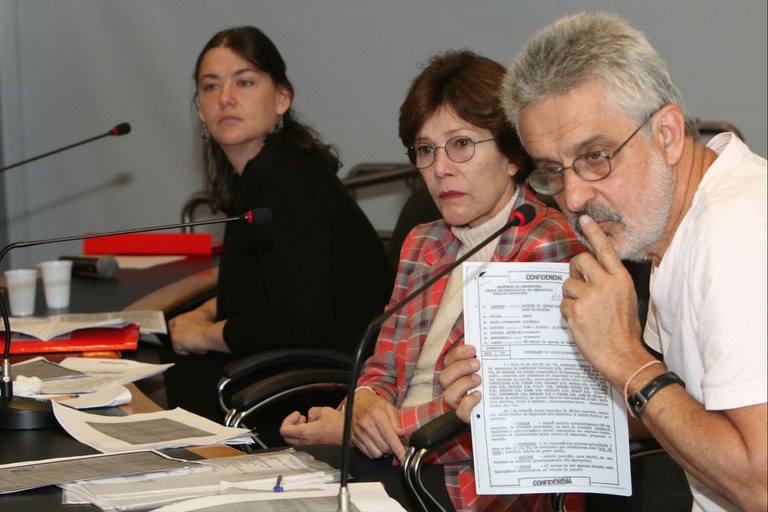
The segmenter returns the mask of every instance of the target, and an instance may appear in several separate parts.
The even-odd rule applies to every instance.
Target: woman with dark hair
[[[400,137],[412,162],[419,170],[443,219],[414,228],[404,242],[390,306],[400,301],[508,222],[513,211],[525,203],[534,206],[535,218],[526,225],[510,228],[497,239],[474,254],[469,261],[565,261],[584,249],[560,213],[544,205],[520,182],[528,160],[513,128],[506,121],[497,97],[506,70],[500,64],[466,50],[449,52],[434,57],[412,84],[400,111]],[[460,266],[391,317],[382,326],[373,356],[367,360],[355,394],[352,441],[369,458],[391,455],[402,462],[411,433],[449,409],[442,396],[439,378],[446,354],[463,344],[462,279]],[[443,465],[448,495],[457,510],[503,510],[526,511],[548,510],[549,502],[541,496],[477,496],[474,491],[470,439],[468,434],[446,445],[435,461]],[[343,415],[333,408],[311,408],[306,417],[294,411],[282,424],[281,433],[291,445],[341,443]]]
[[[201,124],[206,185],[214,208],[235,216],[255,208],[268,207],[274,212],[271,224],[259,226],[231,222],[226,226],[220,264],[217,296],[196,309],[169,321],[175,366],[166,375],[169,405],[182,407],[219,421],[224,415],[216,404],[216,384],[226,363],[237,357],[265,350],[294,347],[319,347],[351,352],[367,324],[384,306],[391,287],[391,270],[375,230],[335,175],[340,165],[335,149],[321,142],[313,130],[296,120],[290,111],[295,90],[286,75],[286,66],[273,42],[257,28],[245,26],[224,30],[212,37],[198,57],[194,75],[196,86],[195,103]]]

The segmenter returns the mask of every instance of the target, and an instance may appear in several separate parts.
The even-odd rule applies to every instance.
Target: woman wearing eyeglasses
[[[471,257],[469,261],[564,261],[584,250],[560,213],[542,204],[521,182],[527,158],[512,127],[506,121],[496,96],[506,70],[499,64],[466,50],[449,52],[435,57],[414,81],[400,110],[399,134],[410,159],[419,170],[443,219],[415,227],[404,241],[391,305],[396,303],[507,223],[513,211],[527,202],[535,207],[536,217],[525,226],[513,227]],[[448,411],[438,380],[446,353],[463,343],[462,290],[461,266],[383,323],[374,355],[367,360],[354,399],[353,444],[372,459],[392,455],[402,462],[410,434],[430,420]],[[540,496],[476,496],[474,492],[469,435],[449,444],[437,462],[443,464],[448,495],[457,510],[548,510],[548,500]],[[341,443],[341,413],[331,408],[313,408],[305,418],[297,412],[287,417],[280,432],[291,445]]]

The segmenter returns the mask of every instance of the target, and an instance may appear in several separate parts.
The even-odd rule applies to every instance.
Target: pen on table
[[[283,476],[279,475],[276,482],[275,486],[273,487],[273,491],[276,492],[283,492],[284,490],[282,486],[280,485],[282,484]]]

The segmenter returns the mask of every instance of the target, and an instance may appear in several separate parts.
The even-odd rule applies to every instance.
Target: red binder
[[[23,354],[65,352],[119,351],[124,350],[133,350],[137,348],[140,331],[138,324],[131,324],[124,327],[114,328],[92,328],[76,330],[65,336],[47,341],[31,338],[20,340],[12,340],[9,354]]]
[[[118,235],[87,239],[83,240],[83,253],[91,255],[107,254],[128,255],[148,254],[155,255],[171,255],[210,254],[220,251],[221,245],[221,240],[214,240],[210,233],[136,233],[138,234]]]

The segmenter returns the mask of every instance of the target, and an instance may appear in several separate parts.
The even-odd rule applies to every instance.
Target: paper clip
[[[283,476],[279,475],[276,482],[275,486],[273,487],[273,491],[277,493],[279,492],[283,492],[284,490],[281,484],[282,484]]]

